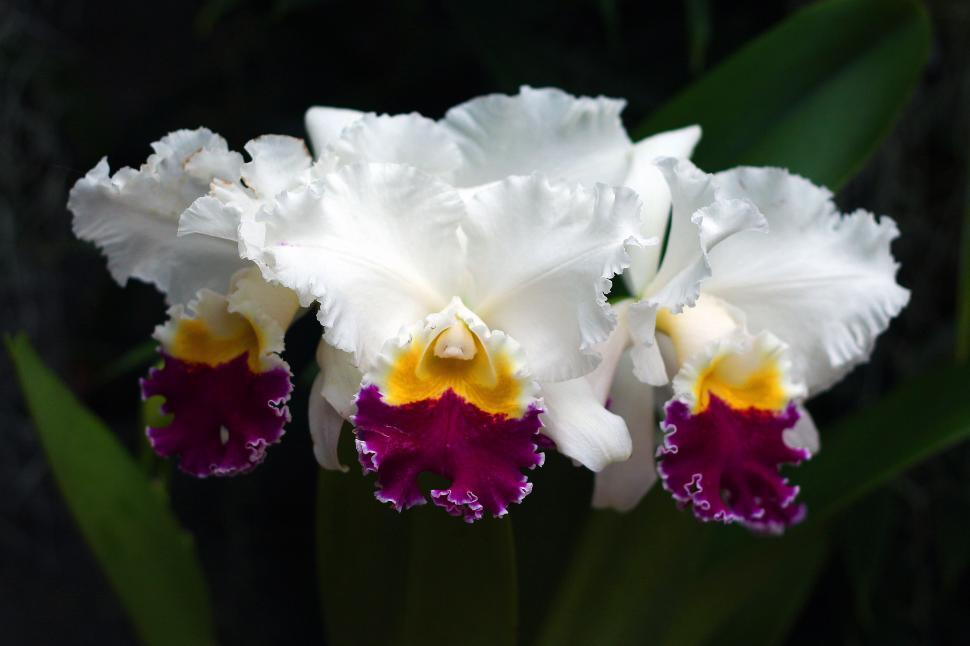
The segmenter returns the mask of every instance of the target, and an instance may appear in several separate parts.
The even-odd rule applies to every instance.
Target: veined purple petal
[[[509,505],[521,501],[533,488],[521,470],[541,466],[544,456],[538,449],[541,410],[534,404],[519,418],[483,412],[449,389],[439,397],[397,406],[386,405],[377,386],[369,385],[359,392],[355,419],[358,453],[365,472],[376,471],[378,485],[377,498],[400,510],[427,502],[416,480],[423,471],[438,474],[450,480],[450,488],[430,491],[432,502],[469,523],[480,519],[486,510],[494,516],[504,516]]]
[[[164,367],[150,370],[147,378],[140,381],[144,398],[159,395],[166,399],[161,411],[173,415],[173,423],[164,427],[148,427],[147,434],[153,449],[161,456],[179,455],[179,466],[182,471],[200,477],[212,475],[233,475],[249,471],[263,460],[268,446],[279,441],[284,432],[283,427],[290,418],[286,403],[292,389],[289,370],[283,365],[260,373],[252,372],[245,353],[232,360],[215,366],[181,360],[162,352]]]
[[[783,440],[783,431],[794,426],[800,416],[794,404],[779,412],[750,408],[739,411],[712,394],[709,406],[701,412],[693,414],[684,402],[675,399],[666,405],[665,427],[668,431],[657,455],[661,458],[657,468],[664,486],[678,502],[691,505],[694,515],[704,521],[739,522],[757,531],[780,534],[786,527],[801,521],[805,514],[804,505],[794,503],[799,487],[790,485],[778,472],[781,464],[797,464],[811,456],[808,450],[790,448]]]

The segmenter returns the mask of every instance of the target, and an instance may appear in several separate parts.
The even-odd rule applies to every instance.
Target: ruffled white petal
[[[543,432],[555,442],[558,451],[593,471],[599,472],[610,463],[625,460],[631,455],[632,442],[624,420],[619,416],[608,411],[597,397],[588,381],[583,378],[556,383],[541,383],[541,393],[544,401]]]
[[[659,158],[689,158],[701,136],[700,126],[690,126],[681,129],[659,133],[635,143],[631,167],[623,184],[637,191],[643,203],[644,237],[664,238],[670,217],[671,196],[669,187],[662,173],[655,163]],[[640,294],[658,269],[660,246],[655,246],[631,251],[631,266],[623,275],[628,288],[632,294]]]
[[[194,201],[178,220],[177,232],[178,236],[188,236],[195,234],[226,240],[235,243],[238,236],[238,227],[240,218],[243,211],[236,205],[237,199],[228,204],[213,195],[206,195]],[[241,199],[245,200],[248,208],[251,201],[248,195],[240,191]]]
[[[539,381],[559,381],[576,378],[592,370],[599,360],[592,346],[606,340],[616,320],[603,295],[610,290],[610,278],[629,264],[628,247],[646,243],[640,235],[639,199],[632,190],[598,185],[592,189],[563,182],[550,182],[539,176],[511,178],[478,191],[468,202],[468,218],[462,228],[467,235],[468,267],[472,281],[468,305],[492,327],[504,330],[521,344],[529,358],[530,369]]]
[[[354,353],[357,365],[366,365],[375,358],[385,340],[395,335],[400,328],[444,307],[457,292],[461,279],[461,252],[456,229],[465,213],[460,197],[449,186],[413,168],[388,164],[353,164],[345,167],[304,188],[283,194],[272,209],[245,216],[239,230],[247,253],[263,270],[265,276],[295,290],[304,304],[320,301],[319,319],[326,329],[325,338],[337,348]]]
[[[550,177],[588,183],[602,182],[613,185],[622,184],[630,164],[631,143],[619,118],[625,102],[618,99],[575,97],[553,88],[534,89],[526,86],[515,96],[495,94],[477,98],[450,109],[441,123],[450,130],[464,158],[464,163],[455,176],[457,186],[475,186],[499,180],[507,176],[541,173]]]
[[[633,509],[656,482],[657,476],[654,460],[654,438],[656,427],[654,404],[654,389],[638,380],[633,373],[632,357],[627,353],[621,358],[610,395],[610,410],[624,419],[632,441],[632,452],[629,459],[609,464],[595,476],[592,504],[593,508],[610,508],[625,512]]]
[[[898,266],[891,255],[890,242],[899,235],[896,225],[888,216],[877,220],[872,214],[860,211],[844,216],[838,212],[828,191],[777,168],[741,168],[719,174],[716,178],[726,196],[753,201],[768,220],[769,233],[746,233],[732,237],[710,254],[713,275],[703,289],[744,311],[750,331],[770,330],[789,345],[798,371],[813,394],[836,382],[854,366],[868,358],[876,338],[907,303],[910,294],[894,281]]]
[[[235,182],[218,177],[211,182],[209,194],[198,199],[180,216],[178,230],[179,235],[199,234],[237,242],[239,224],[243,214],[252,214],[271,203],[273,199],[281,193],[309,183],[313,180],[311,165],[312,161],[303,141],[289,136],[267,135],[247,142],[245,148],[250,157],[250,161],[242,165]]]
[[[308,422],[312,440],[314,456],[321,467],[330,470],[347,471],[347,467],[341,464],[338,455],[338,444],[341,430],[344,423],[344,419],[323,395],[323,389],[325,378],[324,372],[320,371],[315,379],[310,392],[308,414]]]
[[[229,277],[245,264],[239,259],[234,245],[207,236],[194,236],[184,239],[177,238],[178,217],[193,201],[206,193],[217,172],[238,175],[241,156],[229,151],[224,140],[206,129],[176,131],[153,145],[155,152],[139,170],[124,168],[110,177],[108,163],[104,159],[72,188],[68,205],[74,216],[74,231],[79,238],[94,242],[105,252],[112,276],[122,284],[132,277],[154,284],[165,293],[170,303],[187,303],[201,287],[223,292],[227,289]]]
[[[671,227],[666,249],[659,271],[646,285],[640,302],[630,309],[631,334],[640,347],[632,354],[638,376],[648,383],[659,385],[667,380],[659,372],[659,351],[651,348],[657,312],[662,308],[677,313],[695,303],[700,291],[700,284],[712,275],[708,256],[716,246],[741,231],[762,230],[766,227],[765,219],[751,202],[724,194],[713,176],[702,172],[687,160],[664,159],[657,162],[670,188],[672,199]]]
[[[290,189],[310,167],[312,159],[302,139],[282,135],[265,135],[249,141],[244,148],[252,159],[241,167],[241,176],[246,185],[253,190],[258,197],[265,199],[273,197],[286,190]]]
[[[332,142],[330,148],[345,164],[359,161],[398,163],[409,165],[446,180],[451,180],[454,171],[462,162],[462,155],[447,129],[439,124],[416,113],[395,116],[367,114],[348,126],[337,139]]]
[[[365,113],[355,110],[321,106],[317,106],[309,108],[305,115],[305,126],[314,152],[318,158],[328,145],[339,137],[344,128],[360,118]]]

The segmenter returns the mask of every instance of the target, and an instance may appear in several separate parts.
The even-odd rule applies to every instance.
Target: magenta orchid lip
[[[290,415],[286,404],[292,389],[289,370],[281,366],[256,374],[250,369],[246,354],[216,366],[184,361],[162,353],[164,363],[161,368],[153,368],[141,383],[144,398],[163,396],[162,412],[172,416],[171,424],[163,427],[149,427],[146,432],[153,449],[161,456],[178,458],[178,466],[184,472],[197,477],[235,475],[250,471],[265,459],[267,448],[281,440]]]

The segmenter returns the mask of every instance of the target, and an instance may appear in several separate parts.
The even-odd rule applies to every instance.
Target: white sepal
[[[643,383],[634,376],[631,356],[627,352],[620,360],[617,373],[609,396],[610,410],[624,419],[632,440],[632,452],[629,459],[609,464],[595,476],[592,504],[593,508],[609,508],[624,512],[632,510],[657,481],[657,474],[654,459],[654,438],[657,428],[654,405],[654,389]]]

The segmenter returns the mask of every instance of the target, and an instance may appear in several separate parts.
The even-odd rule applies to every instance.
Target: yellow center
[[[382,380],[381,389],[387,403],[395,406],[439,397],[449,389],[484,412],[517,417],[523,413],[522,397],[523,389],[521,382],[515,375],[515,369],[512,359],[503,353],[489,354],[479,338],[469,330],[463,322],[459,321],[441,332],[428,342],[415,337],[407,347],[402,348]]]
[[[183,319],[178,322],[174,336],[167,350],[172,356],[185,361],[215,365],[227,362],[244,353],[248,353],[248,363],[255,372],[260,369],[260,356],[263,343],[259,333],[249,321],[240,314],[228,313],[221,319],[218,331],[201,319]]]
[[[701,371],[693,385],[695,398],[694,412],[701,412],[709,406],[712,393],[733,408],[738,409],[756,408],[764,410],[781,410],[788,403],[788,396],[783,386],[783,377],[782,370],[774,358],[764,357],[755,370],[741,369],[736,365],[740,359],[735,355],[726,353],[717,356]]]

